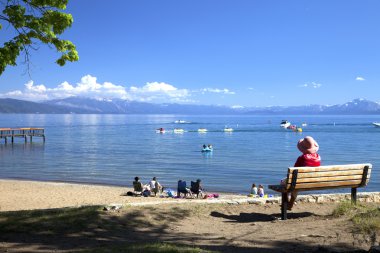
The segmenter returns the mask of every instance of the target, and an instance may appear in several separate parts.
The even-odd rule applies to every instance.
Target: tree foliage
[[[58,38],[66,29],[72,25],[73,21],[72,15],[62,12],[66,7],[68,0],[0,0],[0,9],[2,9],[2,13],[0,13],[0,33],[6,29],[12,33],[9,39],[4,40],[6,41],[0,49],[0,75],[4,72],[5,68],[9,65],[15,66],[17,57],[23,52],[25,56],[25,61],[29,67],[30,51],[37,49],[37,45],[42,43],[54,48],[59,52],[60,56],[55,62],[62,67],[68,61],[77,61],[79,57],[75,46],[71,41]]]

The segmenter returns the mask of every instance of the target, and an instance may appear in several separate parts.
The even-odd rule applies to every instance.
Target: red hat
[[[317,142],[310,136],[306,136],[305,138],[299,140],[297,144],[297,148],[303,153],[306,154],[312,154],[317,153],[318,149],[319,151],[319,146]]]

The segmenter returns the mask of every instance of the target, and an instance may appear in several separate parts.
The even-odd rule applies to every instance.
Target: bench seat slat
[[[309,183],[316,182],[314,183],[323,182],[332,182],[337,181],[356,180],[361,180],[363,176],[362,174],[360,175],[355,175],[343,176],[325,177],[316,177],[298,178],[297,180],[297,184],[304,183]],[[367,179],[371,178],[368,175]],[[291,181],[287,183],[290,184],[291,182]]]
[[[334,188],[338,186],[344,186],[354,188],[359,187],[361,183],[361,180],[347,180],[345,181],[326,182],[310,183],[303,183],[299,184],[297,183],[295,187],[295,190],[307,189],[320,188]]]
[[[339,176],[358,175],[363,175],[363,170],[346,170],[342,171],[337,171],[319,172],[307,172],[309,173],[304,172],[298,173],[297,177],[298,179],[305,178],[313,178],[322,177]],[[288,179],[292,179],[293,175],[294,174],[290,174]],[[368,174],[372,173],[371,172],[370,168],[368,171]]]
[[[370,170],[372,167],[372,165],[370,164],[351,164],[349,165],[331,165],[327,166],[311,167],[290,167],[288,170],[289,174],[293,172],[293,170],[297,169],[299,173],[304,172],[313,172],[332,171],[352,170],[363,170],[364,165],[365,166],[368,166]]]
[[[329,187],[313,188],[306,188],[299,190],[303,192],[310,191],[320,191],[328,189],[332,189],[347,188],[345,189],[350,188],[356,188],[358,187],[353,187],[345,185],[338,186],[338,185],[333,187]],[[280,192],[289,192],[285,190],[286,191],[277,191]]]

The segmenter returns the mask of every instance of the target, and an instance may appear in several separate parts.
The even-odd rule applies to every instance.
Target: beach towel
[[[219,198],[219,194],[217,193],[209,193],[211,194],[206,194],[204,197],[204,199],[211,198]]]

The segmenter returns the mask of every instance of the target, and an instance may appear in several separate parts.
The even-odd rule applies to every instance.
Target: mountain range
[[[116,99],[110,100],[99,100],[88,98],[74,97],[52,100],[41,102],[33,102],[8,98],[0,99],[0,113],[30,113],[53,114],[65,114],[69,113],[86,114],[191,114],[195,115],[208,114],[255,114],[259,115],[268,114],[281,114],[296,115],[298,114],[311,115],[362,114],[380,114],[380,105],[379,103],[363,99],[355,99],[344,104],[332,105],[316,105],[294,106],[244,107],[234,108],[225,106],[205,105],[175,104],[157,104]]]

